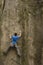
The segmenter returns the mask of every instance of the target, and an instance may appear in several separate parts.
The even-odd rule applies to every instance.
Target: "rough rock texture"
[[[40,61],[41,58],[40,55],[37,54],[42,54],[42,58],[43,56],[43,52],[42,48],[40,48],[43,47],[41,44],[41,43],[43,43],[43,35],[42,37],[43,33],[43,30],[42,32],[43,28],[43,23],[41,19],[40,21],[40,14],[39,14],[41,12],[38,10],[36,10],[33,8],[37,8],[36,3],[38,1],[32,0],[28,0],[30,1],[26,0],[25,1],[23,0],[5,0],[5,7],[3,13],[2,20],[3,24],[2,22],[2,28],[1,26],[2,30],[2,34],[1,45],[2,52],[9,44],[9,38],[16,30],[17,33],[21,32],[19,31],[22,30],[21,22],[24,21],[25,23],[24,22],[25,26],[26,29],[25,30],[25,34],[27,34],[27,32],[26,31],[28,30],[28,36],[32,39],[25,40],[28,41],[27,47],[25,44],[26,48],[28,47],[28,55],[27,53],[28,57],[28,65],[38,65],[38,63],[41,65],[39,61]],[[13,50],[11,49],[7,56],[3,56],[4,65],[19,65],[17,64],[21,62],[21,61],[20,57],[19,59],[18,56],[16,54],[15,50]],[[27,16],[26,15],[28,11],[28,29],[27,29],[26,23],[27,25],[26,21],[27,23],[27,17],[26,19]],[[11,58],[15,59],[17,61],[13,61]],[[43,57],[42,59],[42,65],[43,65]],[[37,13],[38,11],[39,12],[38,15]],[[19,43],[20,44],[22,41],[19,42]],[[32,13],[29,12],[30,10],[31,12]],[[35,11],[34,13],[34,9]],[[41,47],[39,46],[41,45]],[[36,13],[36,16],[35,14]]]
[[[3,23],[2,23],[2,34],[4,35],[2,36],[1,48],[3,53],[3,50],[9,45],[9,38],[14,32],[17,32],[18,33],[20,32],[21,29],[21,26],[19,25],[18,20],[19,20],[19,17],[18,17],[18,11],[17,11],[17,7],[18,7],[18,0],[5,0],[5,7],[3,12],[3,18],[2,21]],[[11,59],[13,57],[14,59],[17,60],[17,57],[14,50],[13,50],[9,52],[8,56],[5,57],[5,61],[4,62],[5,65],[14,65],[14,63],[15,63],[15,65],[17,65],[17,63],[16,63],[14,61],[12,62]],[[12,64],[13,63],[13,64]]]
[[[2,42],[2,47],[4,43],[5,45],[8,40],[10,38],[8,36],[12,35],[15,31],[19,33],[20,29],[20,25],[18,23],[19,17],[18,16],[17,9],[16,9],[18,5],[18,1],[16,0],[17,1],[13,0],[6,0],[5,7],[3,13],[3,18],[2,22],[3,20],[2,27],[3,36],[2,39],[3,39]],[[13,5],[13,3],[14,3],[14,4]]]

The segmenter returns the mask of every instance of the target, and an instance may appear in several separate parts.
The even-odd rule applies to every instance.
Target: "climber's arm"
[[[20,37],[21,37],[21,32],[17,35]]]
[[[12,40],[12,36],[10,36],[10,43]]]

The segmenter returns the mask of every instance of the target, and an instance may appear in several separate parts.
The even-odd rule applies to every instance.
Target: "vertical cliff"
[[[1,1],[0,4],[1,2],[0,9],[0,14],[3,16],[0,16],[0,32],[1,30],[0,35],[0,40],[1,46],[0,44],[1,49],[1,53],[2,53],[4,49],[8,47],[10,42],[9,39],[10,36],[13,35],[14,32],[16,31],[18,34],[21,30],[22,32],[22,38],[21,36],[22,39],[18,42],[18,46],[22,47],[22,56],[19,58],[16,53],[15,49],[11,49],[8,54],[9,55],[5,56],[2,54],[2,56],[1,56],[4,63],[4,65],[20,65],[20,63],[23,65],[43,65],[43,4],[42,0],[40,1],[41,0],[36,1],[38,0],[1,0],[3,1],[0,0]]]

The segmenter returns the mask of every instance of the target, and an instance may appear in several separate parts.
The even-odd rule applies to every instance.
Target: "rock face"
[[[9,45],[9,37],[14,34],[14,32],[16,32],[19,33],[21,29],[21,27],[18,22],[19,21],[19,17],[18,17],[18,10],[17,10],[17,7],[18,7],[18,0],[5,0],[5,7],[4,7],[4,11],[3,11],[3,18],[2,21],[3,23],[2,23],[2,39],[1,40],[3,41],[1,42],[1,48],[3,52],[3,50],[6,49],[7,46]],[[14,58],[15,60],[17,60],[17,57],[14,50],[13,50],[11,52],[9,52],[8,56],[5,59],[4,63],[5,65],[9,65],[10,64],[10,65],[17,65],[17,63],[14,64],[13,62],[15,61],[12,62],[11,60],[11,58]],[[13,63],[13,64],[12,63]]]
[[[6,43],[8,40],[10,35],[11,35],[15,32],[19,33],[21,28],[19,24],[18,23],[19,20],[17,8],[18,4],[18,0],[14,1],[16,0],[6,0],[5,3],[5,7],[3,13],[3,18],[2,23],[3,21],[2,26],[2,30],[3,34],[2,41],[2,47],[4,43],[5,46],[6,44]]]
[[[36,3],[38,1],[36,1],[34,5],[34,2],[33,1],[35,0],[30,1],[32,0],[27,1],[29,0],[25,1],[27,0],[23,1],[25,0],[5,0],[5,5],[2,18],[2,22],[3,22],[1,27],[2,31],[1,47],[2,51],[2,53],[4,49],[9,46],[9,38],[12,34],[13,35],[14,32],[20,33],[18,32],[22,31],[22,29],[21,22],[24,21],[25,27],[25,31],[24,31],[26,35],[25,38],[26,38],[25,41],[26,43],[24,47],[27,48],[28,46],[28,50],[25,51],[24,49],[24,51],[25,53],[28,52],[27,56],[28,58],[28,65],[38,65],[38,63],[41,65],[40,63],[41,63],[40,61],[39,63],[40,59],[41,59],[42,63],[42,64],[43,65],[43,49],[40,47],[43,47],[43,45],[41,45],[43,42],[43,35],[42,37],[43,33],[43,30],[42,32],[43,28],[43,21],[42,23],[43,20],[40,19],[40,14],[38,14],[36,13],[36,15],[34,15],[35,13],[34,11],[34,14],[33,13],[34,7],[33,9],[32,5],[35,6],[37,5],[35,5]],[[11,49],[7,56],[3,56],[4,64],[5,65],[19,65],[17,64],[21,63],[21,58],[18,58],[17,54],[16,54],[15,50],[13,50]],[[29,39],[30,36],[30,39],[26,40],[28,36]],[[31,13],[27,11],[29,11],[30,9]],[[38,54],[42,54],[42,59],[41,56],[41,55]],[[22,41],[19,42],[19,43],[20,44]],[[40,13],[39,10],[37,11]],[[27,22],[27,20],[28,21],[28,25]],[[42,16],[43,18],[43,13]],[[31,3],[31,7],[30,5]],[[28,20],[26,19],[28,18]],[[28,31],[28,35],[27,34]],[[25,55],[27,54],[23,54]],[[27,16],[28,14],[28,17]],[[12,60],[13,59],[15,60]]]

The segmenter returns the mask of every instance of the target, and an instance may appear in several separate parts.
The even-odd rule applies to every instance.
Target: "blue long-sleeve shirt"
[[[11,38],[12,40],[12,44],[16,44],[17,42],[20,37],[18,36],[14,36],[14,34]]]

